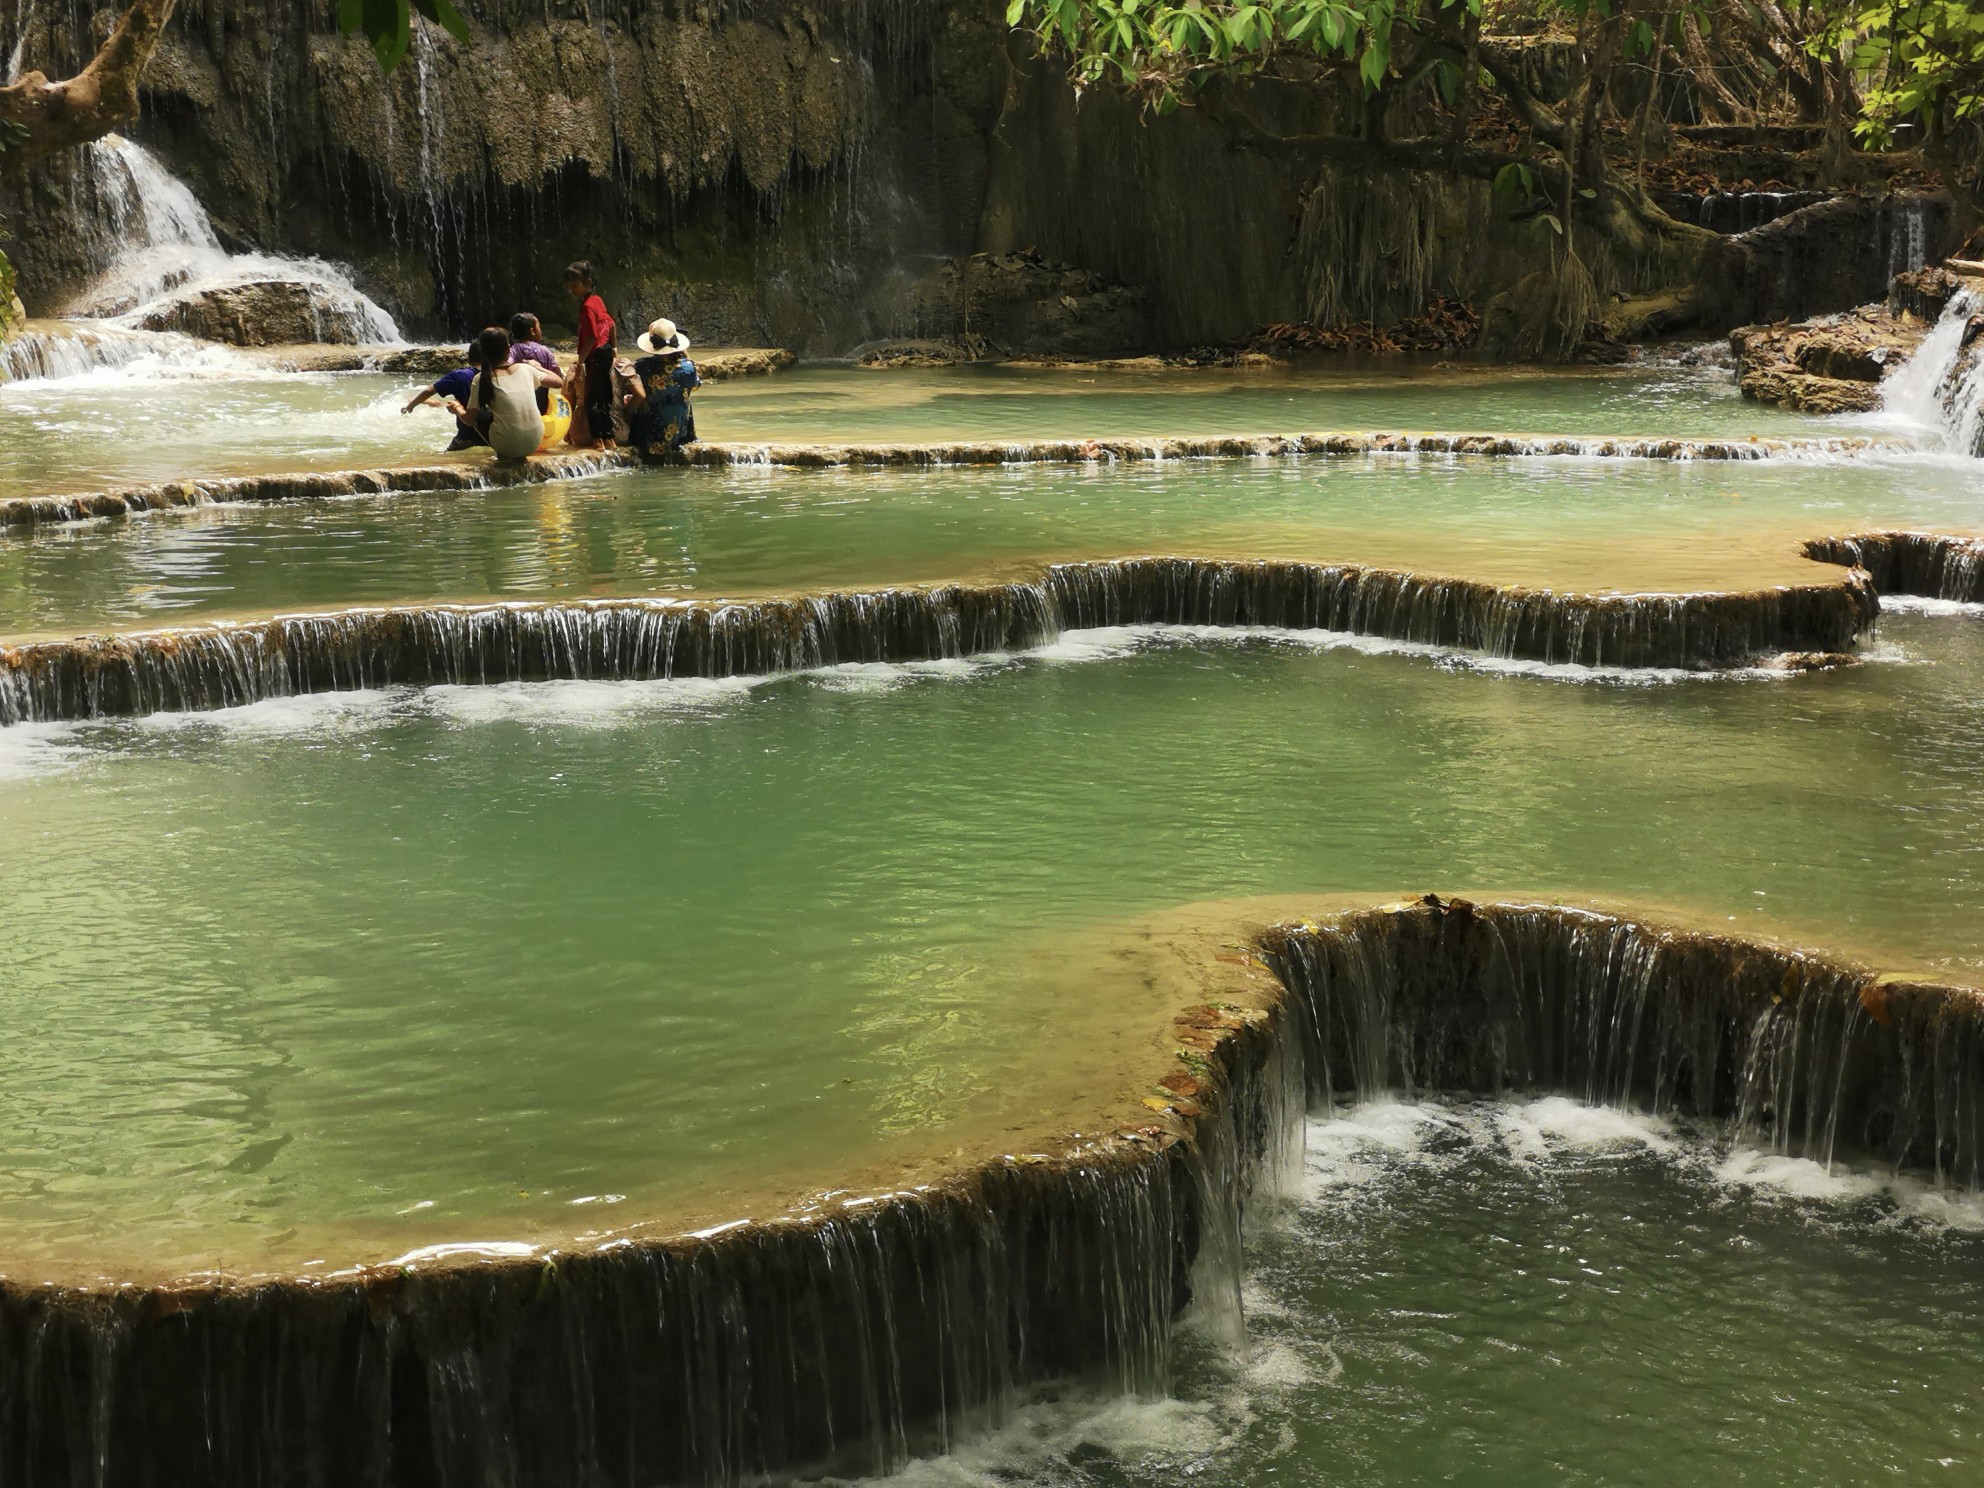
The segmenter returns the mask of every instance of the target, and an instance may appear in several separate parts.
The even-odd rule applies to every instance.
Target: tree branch
[[[74,78],[53,83],[36,70],[0,90],[0,118],[26,130],[24,139],[0,156],[9,168],[23,168],[52,154],[92,141],[136,117],[139,111],[139,80],[175,7],[176,0],[132,0],[119,22],[86,68]]]

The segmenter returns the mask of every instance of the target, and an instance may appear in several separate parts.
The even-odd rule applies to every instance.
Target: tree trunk
[[[42,72],[27,72],[19,81],[0,89],[0,121],[18,126],[25,133],[0,156],[0,163],[11,169],[20,169],[55,153],[90,142],[138,116],[139,80],[175,7],[176,0],[132,0],[118,24],[84,71],[69,80],[51,83]]]

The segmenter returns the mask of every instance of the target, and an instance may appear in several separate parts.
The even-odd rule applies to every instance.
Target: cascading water
[[[1876,614],[1879,602],[1862,576],[1826,585],[1729,594],[1580,596],[1336,565],[1152,557],[1054,566],[1041,581],[853,592],[753,601],[624,599],[560,604],[437,605],[276,617],[265,621],[0,648],[0,725],[125,714],[219,709],[276,697],[394,685],[479,684],[518,680],[633,680],[758,675],[848,663],[934,660],[1026,649],[1070,629],[1169,624],[1278,627],[1345,632],[1555,664],[1708,668],[1748,664],[1776,652],[1841,652]]]
[[[70,377],[101,368],[151,366],[174,368],[225,366],[228,353],[180,331],[200,324],[188,319],[185,307],[201,297],[252,288],[288,306],[300,339],[346,343],[400,343],[401,335],[391,316],[330,262],[253,253],[230,254],[192,191],[140,145],[113,134],[89,146],[100,208],[96,238],[109,265],[68,307],[64,322],[31,331],[0,348],[0,380]]]
[[[1984,306],[1984,296],[1965,288],[1952,295],[1935,327],[1884,387],[1884,409],[1895,420],[1937,433],[1945,449],[1959,454],[1984,456],[1984,359],[1973,327]]]

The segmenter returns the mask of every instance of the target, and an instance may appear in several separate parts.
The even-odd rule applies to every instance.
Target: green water
[[[1530,581],[1665,587],[1755,583],[1754,553],[1789,554],[1801,538],[1881,524],[1966,529],[1984,517],[1979,475],[1957,463],[1924,458],[1743,465],[1382,456],[1265,461],[1200,461],[1112,470],[1038,468],[856,473],[654,471],[518,490],[207,509],[114,523],[35,528],[0,537],[0,637],[177,623],[205,617],[409,600],[743,593],[975,576],[999,565],[1145,551],[1320,556]]]
[[[923,372],[817,367],[708,386],[698,397],[699,430],[706,440],[911,441],[1272,432],[1374,427],[1562,433],[1725,434],[1850,432],[1854,425],[1743,403],[1726,372],[1677,368],[1576,374],[1413,368],[1373,373],[1192,370],[1109,374],[989,367]],[[431,404],[404,417],[400,407],[426,380],[382,375],[118,369],[55,381],[0,384],[0,497],[84,491],[163,480],[299,469],[337,470],[437,454],[452,438],[453,422]]]
[[[1016,947],[1193,899],[1259,893],[1510,884],[1679,902],[1738,930],[1777,927],[1923,957],[1964,978],[1984,974],[1983,626],[1968,616],[1887,621],[1889,660],[1835,675],[1631,686],[1452,668],[1425,656],[1320,648],[1296,636],[1237,642],[1090,632],[1014,661],[838,671],[759,684],[553,684],[317,698],[189,718],[0,732],[5,1047],[0,1049],[0,1212],[10,1255],[51,1258],[99,1248],[239,1263],[288,1254],[348,1221],[370,1249],[569,1226],[574,1202],[627,1194],[629,1212],[665,1213],[711,1187],[808,1174],[815,1185],[900,1150],[942,1155],[959,1135],[1038,1118],[1042,1093],[1015,1080],[1041,1030],[1111,1026],[1108,1008],[1007,995]]]
[[[1011,1426],[889,1480],[910,1488],[1290,1484],[1315,1485],[1750,1484],[1826,1488],[1836,1485],[1975,1482],[1984,1463],[1984,1404],[1976,1369],[1984,1334],[1984,1211],[1736,1150],[1645,1120],[1547,1099],[1519,1105],[1365,1106],[1312,1122],[1301,1197],[1251,1242],[1247,1355],[1188,1345],[1174,1400],[1097,1401],[1072,1392],[1027,1406]]]
[[[289,470],[355,468],[441,450],[452,436],[452,420],[429,406],[404,417],[399,410],[422,380],[371,374],[290,374],[261,370],[194,371],[142,368],[109,370],[51,381],[0,383],[0,497],[82,492],[159,481]]]
[[[1984,979],[1984,617],[1950,608],[1885,616],[1862,667],[1825,675],[1667,679],[1516,666],[1316,635],[1082,632],[1028,656],[717,683],[559,684],[335,695],[195,716],[0,731],[0,1273],[147,1276],[205,1266],[329,1268],[443,1242],[534,1240],[654,1219],[671,1228],[771,1213],[824,1186],[872,1190],[929,1164],[1024,1146],[1098,1119],[1164,1020],[1096,991],[1094,948],[1193,899],[1508,887],[1666,904],[1691,919]],[[1095,1484],[1967,1481],[1976,1474],[1984,1263],[1972,1200],[1857,1184],[1617,1115],[1543,1102],[1521,1107],[1372,1108],[1312,1121],[1302,1193],[1250,1243],[1246,1356],[1191,1337],[1171,1400],[1094,1402],[1073,1388],[1029,1405],[1011,1428],[910,1469],[909,1482]],[[1736,466],[1378,458],[1082,470],[650,473],[527,490],[228,509],[0,535],[0,636],[59,633],[406,599],[747,592],[959,576],[1068,556],[1158,550],[1315,554],[1504,576],[1661,587],[1765,574],[1798,536],[1877,525],[1984,526],[1984,478],[1963,462],[1917,458]],[[1667,372],[1564,377],[832,371],[710,388],[699,409],[709,438],[1002,438],[1389,425],[1628,433],[1762,433],[1835,427],[1738,403],[1724,378]],[[438,446],[445,422],[402,417],[387,379],[330,377],[13,388],[0,393],[0,494],[294,464],[347,465]],[[180,416],[193,389],[210,419],[194,438]]]
[[[1149,371],[1014,368],[1001,365],[887,372],[844,368],[801,368],[776,378],[728,383],[698,395],[698,427],[704,438],[833,442],[951,439],[1029,440],[1107,435],[1160,435],[1391,428],[1583,434],[1691,435],[1852,432],[1864,423],[1796,414],[1743,401],[1726,370],[1644,367],[1571,371],[1418,363],[1365,370],[1201,369]]]

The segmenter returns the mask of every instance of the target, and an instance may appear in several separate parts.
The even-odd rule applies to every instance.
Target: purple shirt
[[[555,373],[561,372],[556,356],[551,349],[541,343],[533,341],[520,341],[512,344],[510,355],[512,363],[527,361],[534,362],[548,371]]]

